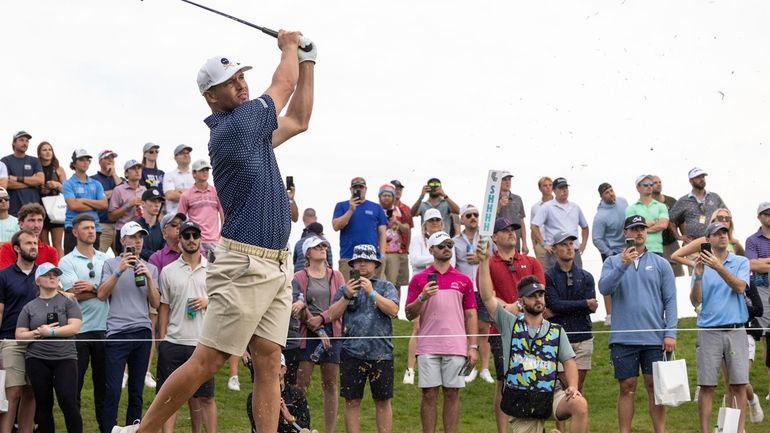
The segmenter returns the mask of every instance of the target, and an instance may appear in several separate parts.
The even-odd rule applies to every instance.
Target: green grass
[[[585,393],[589,404],[590,432],[617,432],[616,402],[618,386],[608,361],[607,334],[602,333],[595,336],[593,368],[588,374],[585,385]],[[419,413],[420,391],[416,386],[403,385],[401,381],[405,365],[407,339],[395,339],[396,361],[395,387],[393,403],[394,420],[393,432],[421,432]],[[478,379],[461,391],[461,401],[460,432],[496,432],[492,408],[494,386]],[[240,376],[243,392],[234,392],[227,390],[227,367],[216,377],[216,398],[219,411],[219,431],[223,433],[248,432],[249,425],[245,412],[245,399],[248,393],[248,371],[241,366]],[[667,410],[667,433],[690,433],[698,430],[697,403],[691,402]],[[768,391],[768,379],[762,362],[756,362],[751,372],[751,380],[767,414],[766,420],[759,424],[746,424],[749,433],[770,431],[770,409],[764,397]],[[687,359],[692,394],[695,389],[695,332],[681,331],[678,340],[677,359]],[[633,427],[634,432],[652,432],[651,424],[647,411],[646,394],[640,378]],[[322,404],[319,371],[316,367],[309,393],[309,398],[315,429],[323,426]],[[90,383],[86,382],[83,395],[84,432],[97,432],[93,412],[93,402]],[[376,432],[374,410],[367,387],[362,405],[361,420],[362,432]],[[179,413],[176,431],[182,432],[189,431],[189,416],[186,408]],[[408,335],[411,331],[411,324],[396,319],[393,332],[397,335]],[[340,401],[336,431],[344,432],[343,414],[344,402]],[[694,318],[680,320],[679,328],[694,328]],[[146,408],[154,396],[154,391],[145,388],[144,399]],[[118,420],[124,417],[126,396],[124,391]],[[601,323],[594,323],[595,331],[608,330]],[[57,422],[60,431],[64,431],[63,421],[59,414]],[[714,407],[712,423],[716,423],[718,407]],[[721,402],[722,386],[717,389],[717,399]],[[443,431],[441,424],[441,413],[439,408],[439,431]],[[761,359],[762,350],[759,345],[757,360]],[[553,428],[553,423],[549,422],[546,429]]]

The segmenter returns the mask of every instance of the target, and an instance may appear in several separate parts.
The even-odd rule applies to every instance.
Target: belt
[[[743,328],[745,325],[742,323],[735,323],[731,324],[721,325],[709,327],[701,327],[701,329],[734,329]]]
[[[283,261],[288,257],[288,249],[278,250],[274,250],[239,242],[222,237],[220,240],[220,244],[227,249],[270,260]]]

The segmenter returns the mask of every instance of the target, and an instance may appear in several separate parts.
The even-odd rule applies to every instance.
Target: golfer
[[[290,209],[285,187],[272,149],[307,129],[313,105],[313,77],[316,49],[306,52],[298,49],[300,32],[279,31],[278,40],[281,58],[270,85],[261,97],[249,101],[249,89],[243,73],[250,68],[224,56],[213,57],[205,62],[198,74],[198,87],[213,113],[204,120],[210,129],[209,155],[212,164],[215,184],[225,215],[220,241],[211,258],[206,280],[209,302],[200,340],[190,359],[174,372],[164,384],[140,424],[113,428],[112,433],[157,432],[165,421],[183,405],[203,383],[214,375],[231,355],[240,355],[248,348],[255,365],[252,407],[257,431],[276,432],[281,403],[279,381],[281,347],[285,345],[291,306],[291,262],[286,247],[290,230]],[[303,46],[310,42],[302,37]],[[278,117],[285,107],[286,115]]]

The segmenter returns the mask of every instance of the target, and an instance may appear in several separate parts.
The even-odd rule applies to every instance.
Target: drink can
[[[186,311],[186,318],[191,319],[195,319],[196,315],[197,315],[197,311],[193,309],[192,304],[193,298],[187,298]]]

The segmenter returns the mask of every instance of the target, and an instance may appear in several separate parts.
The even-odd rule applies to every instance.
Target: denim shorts
[[[614,377],[619,380],[638,376],[640,368],[643,375],[652,375],[652,363],[663,360],[663,353],[662,344],[653,346],[649,345],[634,345],[612,344],[610,347],[611,364],[614,368]]]

